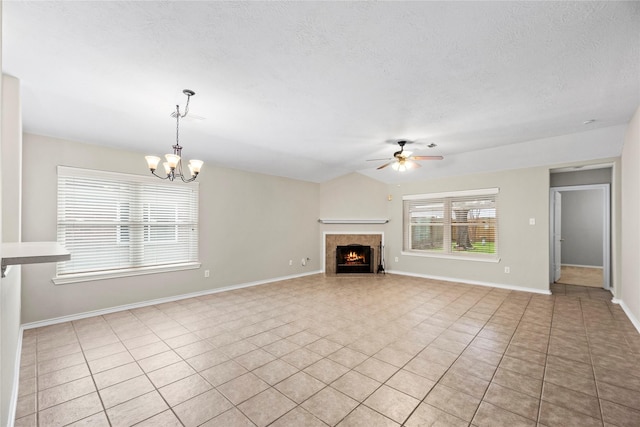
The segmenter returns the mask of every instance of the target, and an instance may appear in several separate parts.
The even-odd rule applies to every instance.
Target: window
[[[404,214],[404,226],[403,249],[406,254],[453,257],[462,257],[483,260],[497,260],[498,254],[498,215],[497,204],[498,188],[445,193],[438,193],[403,196]]]
[[[81,169],[58,166],[58,242],[70,251],[72,260],[58,263],[56,283],[62,283],[76,279],[99,278],[198,267],[198,183],[186,184],[162,181],[150,177]]]

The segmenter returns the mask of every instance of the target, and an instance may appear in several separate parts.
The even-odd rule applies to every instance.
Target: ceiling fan
[[[374,161],[391,160],[391,161],[380,166],[376,169],[379,170],[391,165],[394,170],[403,171],[414,168],[420,167],[422,166],[414,161],[419,160],[442,160],[443,156],[412,156],[410,151],[404,151],[404,146],[411,141],[400,140],[396,142],[400,146],[400,150],[393,154],[393,158],[381,159],[371,159],[367,161]],[[429,147],[435,147],[435,144],[430,144]]]

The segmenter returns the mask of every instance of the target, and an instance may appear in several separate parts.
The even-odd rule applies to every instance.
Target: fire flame
[[[354,251],[352,251],[345,255],[345,261],[353,263],[356,262],[364,262],[364,255],[358,253]]]

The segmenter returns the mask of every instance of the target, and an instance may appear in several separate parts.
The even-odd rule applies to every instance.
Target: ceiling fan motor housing
[[[397,142],[398,144],[401,148],[401,150],[394,153],[394,157],[397,158],[403,153],[406,142],[405,140],[401,140]]]

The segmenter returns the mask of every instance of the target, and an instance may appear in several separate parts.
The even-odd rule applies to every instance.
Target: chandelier
[[[188,166],[190,174],[187,178],[183,172],[181,153],[183,147],[179,143],[179,125],[180,119],[187,116],[189,109],[189,101],[191,96],[195,95],[194,91],[184,88],[183,93],[187,96],[187,100],[183,114],[180,113],[180,106],[176,104],[176,112],[171,114],[176,117],[176,144],[172,146],[174,153],[165,155],[166,160],[163,164],[166,176],[157,175],[156,170],[162,158],[155,156],[145,156],[149,169],[153,175],[161,179],[169,179],[171,182],[178,178],[186,183],[194,181],[197,177],[203,164],[202,160],[190,160]]]

